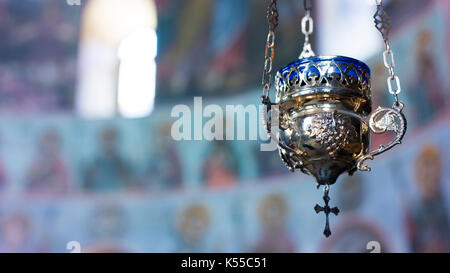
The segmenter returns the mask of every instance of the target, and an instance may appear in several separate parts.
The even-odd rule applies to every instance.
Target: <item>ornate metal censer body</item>
[[[281,156],[286,165],[292,170],[296,168],[315,177],[319,185],[333,185],[340,174],[347,171],[351,173],[356,170],[357,160],[362,157],[368,152],[369,142],[369,128],[364,119],[371,113],[370,70],[363,62],[350,58],[333,56],[335,57],[314,57],[304,58],[289,64],[281,69],[277,74],[275,82],[276,92],[276,102],[279,106],[280,117],[279,124],[280,129],[279,138],[284,145],[279,147]]]
[[[356,59],[340,56],[315,56],[309,41],[309,36],[312,32],[312,20],[309,9],[305,3],[306,15],[302,21],[302,31],[305,35],[305,44],[299,59],[283,67],[275,76],[276,97],[274,104],[270,100],[268,92],[272,84],[271,74],[274,51],[274,30],[278,22],[278,14],[276,8],[276,1],[272,0],[268,14],[270,29],[266,47],[266,60],[263,78],[263,102],[267,107],[266,125],[270,136],[277,142],[281,159],[291,171],[297,169],[316,178],[317,187],[324,186],[324,206],[317,205],[313,208],[318,212],[326,213],[326,223],[324,234],[328,237],[331,233],[328,221],[329,213],[337,215],[339,211],[338,207],[331,208],[328,204],[330,200],[328,194],[330,185],[334,184],[341,173],[348,172],[351,176],[356,170],[369,171],[369,167],[363,164],[366,159],[370,159],[400,143],[406,131],[406,120],[402,113],[403,104],[398,99],[397,95],[400,91],[400,83],[393,70],[394,64],[393,53],[388,44],[386,26],[390,22],[380,3],[376,2],[378,9],[374,17],[377,28],[382,32],[387,50],[383,53],[384,61],[390,75],[387,80],[389,90],[394,96],[395,102],[392,108],[378,108],[372,114],[372,106],[370,84],[370,70],[367,65]],[[373,151],[369,152],[370,136],[371,131],[375,133],[395,132],[396,136],[392,142]],[[396,89],[391,86],[394,81]],[[305,23],[310,25],[309,31]]]

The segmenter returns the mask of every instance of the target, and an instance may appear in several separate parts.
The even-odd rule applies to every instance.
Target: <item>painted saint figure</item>
[[[206,161],[203,171],[204,179],[205,183],[208,188],[221,188],[230,186],[235,184],[238,178],[238,161],[231,147],[227,141],[215,141],[212,148],[211,152]]]
[[[210,224],[211,218],[210,212],[205,206],[198,204],[194,204],[185,208],[182,212],[176,223],[178,235],[180,236],[180,241],[178,249],[178,252],[201,252],[205,251],[205,239],[207,233],[210,228]]]
[[[428,30],[422,30],[417,36],[416,59],[416,70],[414,80],[410,88],[411,101],[415,109],[414,115],[416,115],[415,119],[417,119],[420,125],[434,117],[436,113],[443,109],[445,103],[445,99],[442,92],[441,82],[444,82],[440,80],[439,70],[434,60],[433,49],[432,32]]]
[[[442,174],[442,158],[438,148],[431,145],[424,147],[418,156],[415,163],[415,172],[416,180],[420,195],[420,201],[416,203],[410,213],[410,217],[408,225],[411,247],[414,252],[450,252],[450,239],[449,234],[450,228],[449,221],[441,188]]]
[[[67,167],[61,155],[60,148],[61,144],[60,137],[56,131],[50,130],[44,133],[39,140],[35,157],[30,166],[27,172],[25,186],[27,191],[33,193],[42,193],[63,194],[68,192],[69,182]]]
[[[182,176],[181,178],[182,167],[177,152],[175,144],[170,134],[170,123],[164,123],[160,128],[156,137],[155,146],[155,150],[151,155],[145,172],[144,179],[149,184],[147,186],[151,189],[172,189],[181,188],[182,184]]]
[[[283,197],[277,194],[273,194],[266,197],[262,202],[260,208],[260,216],[263,227],[262,235],[253,250],[254,252],[275,253],[279,253],[294,252],[295,248],[289,235],[286,228],[287,210],[287,205]]]
[[[88,247],[82,250],[82,252],[91,253],[124,253],[130,251],[123,245],[122,240],[127,231],[127,225],[128,221],[126,211],[120,204],[112,203],[104,203],[94,209],[92,215],[90,215],[90,231],[94,240]]]
[[[118,148],[118,132],[114,129],[109,128],[102,131],[100,141],[102,150],[101,153],[87,169],[85,173],[84,182],[84,189],[88,191],[109,191],[130,189],[135,185],[132,174],[132,170],[125,160],[120,154]]]
[[[31,221],[30,216],[22,212],[13,212],[3,216],[0,222],[0,252],[7,253],[24,253],[31,252],[34,250],[31,241]]]

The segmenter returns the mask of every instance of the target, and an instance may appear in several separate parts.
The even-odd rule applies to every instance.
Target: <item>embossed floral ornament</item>
[[[351,143],[357,141],[358,135],[356,131],[349,118],[340,114],[335,112],[330,112],[332,113],[317,114],[313,116],[313,121],[311,125],[307,131],[309,137],[315,140],[326,148],[330,155],[335,155],[337,151],[341,150]]]

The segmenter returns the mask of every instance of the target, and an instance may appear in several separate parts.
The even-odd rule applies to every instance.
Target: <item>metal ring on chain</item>
[[[314,28],[313,20],[308,11],[307,14],[302,18],[301,25],[301,29],[303,34],[305,35],[309,35],[313,33],[313,26]]]
[[[305,39],[302,51],[300,55],[299,54],[299,59],[315,56],[315,54],[313,50],[312,49],[311,44],[309,41],[309,35],[313,34],[314,28],[314,23],[313,19],[310,14],[311,14],[311,3],[304,0],[305,16],[302,18],[301,23],[301,30],[305,37]]]
[[[388,77],[387,81],[389,93],[393,95],[398,95],[401,91],[400,81],[398,76],[396,75],[392,78]],[[392,84],[392,83],[395,79],[395,89],[393,89]]]
[[[394,52],[391,50],[387,50],[383,52],[383,56],[384,66],[389,69],[389,68],[394,67],[395,67]],[[388,62],[388,56],[390,56],[390,60]]]

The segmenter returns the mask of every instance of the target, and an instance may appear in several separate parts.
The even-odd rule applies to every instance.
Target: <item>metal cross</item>
[[[337,207],[330,208],[328,204],[330,200],[330,197],[328,196],[329,186],[325,184],[324,194],[323,199],[325,203],[325,206],[323,207],[317,204],[315,205],[314,210],[318,213],[323,211],[325,213],[326,217],[326,223],[325,228],[323,234],[327,237],[331,236],[331,231],[329,225],[329,213],[333,213],[337,216],[340,211]]]

